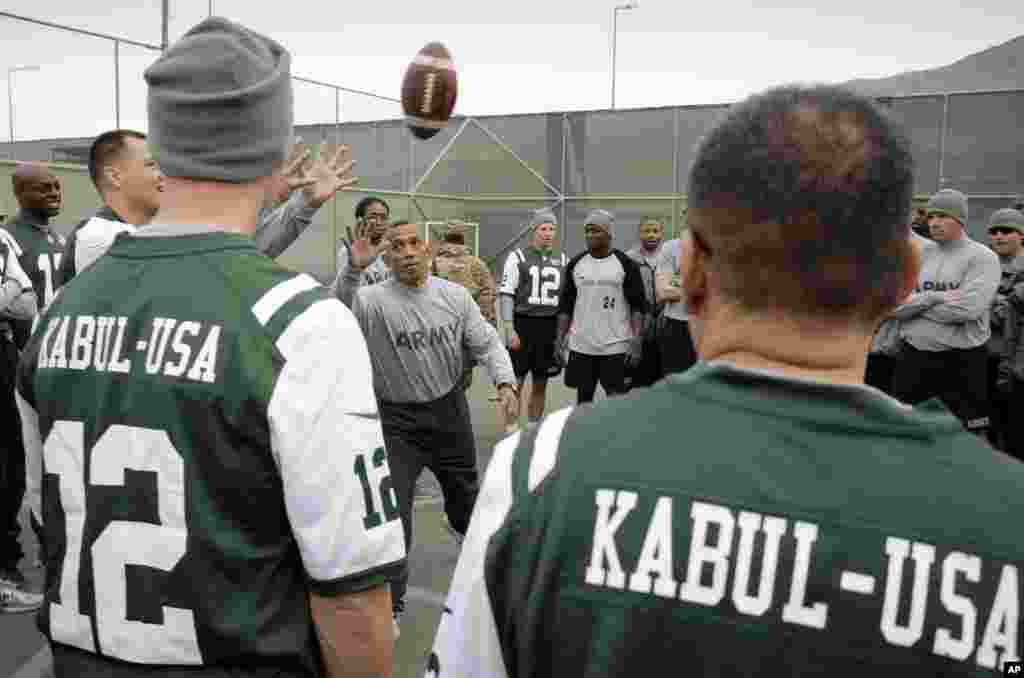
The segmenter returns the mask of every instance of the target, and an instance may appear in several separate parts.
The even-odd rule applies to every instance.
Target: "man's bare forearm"
[[[569,329],[570,323],[570,319],[568,315],[562,314],[558,314],[558,338],[561,339],[566,335]]]
[[[672,285],[672,274],[656,274],[655,283],[655,298],[657,303],[669,303],[681,301],[683,297],[681,288],[676,286]]]
[[[390,586],[386,584],[363,592],[332,597],[323,597],[310,593],[311,612],[319,640],[328,678],[391,678],[394,635],[392,623]]]

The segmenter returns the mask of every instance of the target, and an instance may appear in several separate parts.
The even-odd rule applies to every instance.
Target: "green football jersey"
[[[10,233],[18,245],[17,255],[22,268],[30,279],[40,310],[52,301],[58,287],[57,276],[65,249],[65,238],[50,226],[42,226],[23,219],[17,215],[6,222],[3,228]],[[19,348],[24,346],[30,333],[31,321],[15,321],[16,339]]]
[[[43,525],[48,575],[39,626],[51,640],[109,658],[143,664],[223,667],[278,666],[289,674],[320,676],[321,660],[307,600],[308,590],[324,596],[363,590],[387,582],[405,567],[404,542],[377,412],[367,346],[352,314],[309,276],[288,271],[257,251],[250,238],[235,234],[207,233],[172,237],[118,236],[108,254],[62,289],[33,334],[20,365],[18,400],[25,426],[30,508]]]
[[[568,259],[565,254],[555,250],[544,252],[534,247],[530,246],[525,248],[518,248],[509,253],[505,261],[502,279],[497,293],[514,297],[514,314],[538,317],[553,317],[557,315],[560,296],[563,287]]]
[[[433,676],[782,676],[878,675],[883,676],[1002,676],[1003,662],[1020,658],[1020,569],[1024,561],[1019,518],[1024,514],[1024,464],[994,450],[966,431],[936,399],[913,409],[870,388],[799,381],[714,363],[701,365],[634,394],[552,414],[534,431],[500,442],[491,461],[459,561],[430,662]]]

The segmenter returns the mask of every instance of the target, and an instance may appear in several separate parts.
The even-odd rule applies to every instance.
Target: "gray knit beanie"
[[[934,213],[938,213],[954,217],[965,227],[968,222],[968,198],[962,193],[953,189],[942,189],[931,197],[928,202],[926,208],[926,212],[930,215]]]
[[[553,212],[545,208],[544,208],[533,211],[531,218],[530,225],[531,230],[543,224],[548,223],[557,226],[557,220]]]
[[[591,211],[583,225],[595,225],[604,227],[610,235],[614,237],[614,216],[608,211],[600,209]]]
[[[220,17],[212,17],[195,26],[179,41],[167,49],[144,73],[148,88],[149,143],[163,175],[237,183],[249,182],[271,175],[278,164],[284,162],[293,132],[293,98],[290,74],[290,54],[280,45],[268,38]]]
[[[1013,229],[1024,234],[1024,213],[1015,209],[1009,208],[1005,208],[996,211],[991,215],[988,226],[989,230],[1000,227]]]

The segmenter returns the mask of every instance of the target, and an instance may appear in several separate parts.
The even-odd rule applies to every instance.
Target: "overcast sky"
[[[731,102],[762,89],[786,82],[835,82],[942,66],[1021,34],[1020,0],[937,0],[905,2],[878,0],[798,2],[722,0],[694,3],[677,0],[640,0],[640,8],[619,13],[616,108]],[[403,71],[413,55],[427,42],[438,40],[450,47],[460,75],[456,114],[477,115],[609,108],[613,0],[477,0],[337,2],[330,0],[213,0],[213,11],[273,36],[293,53],[293,74],[398,98]],[[0,77],[12,66],[37,65],[40,70],[13,73],[15,139],[91,136],[115,125],[113,43],[0,17],[0,39],[5,48]],[[161,38],[161,0],[4,0],[2,11],[158,45]],[[121,46],[121,126],[146,130],[143,71],[157,54],[139,47]],[[297,123],[334,122],[334,91],[300,83],[296,88]],[[400,118],[399,104],[346,94],[341,99],[342,121]],[[210,0],[171,0],[170,38],[172,42],[208,15]],[[1,107],[2,139],[9,136],[7,108]]]

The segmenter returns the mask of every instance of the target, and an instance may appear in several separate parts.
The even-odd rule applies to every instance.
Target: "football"
[[[444,45],[438,42],[430,42],[419,51],[407,68],[403,79],[401,100],[406,122],[413,135],[422,140],[432,138],[446,125],[454,109],[457,92],[457,76],[451,55]]]

